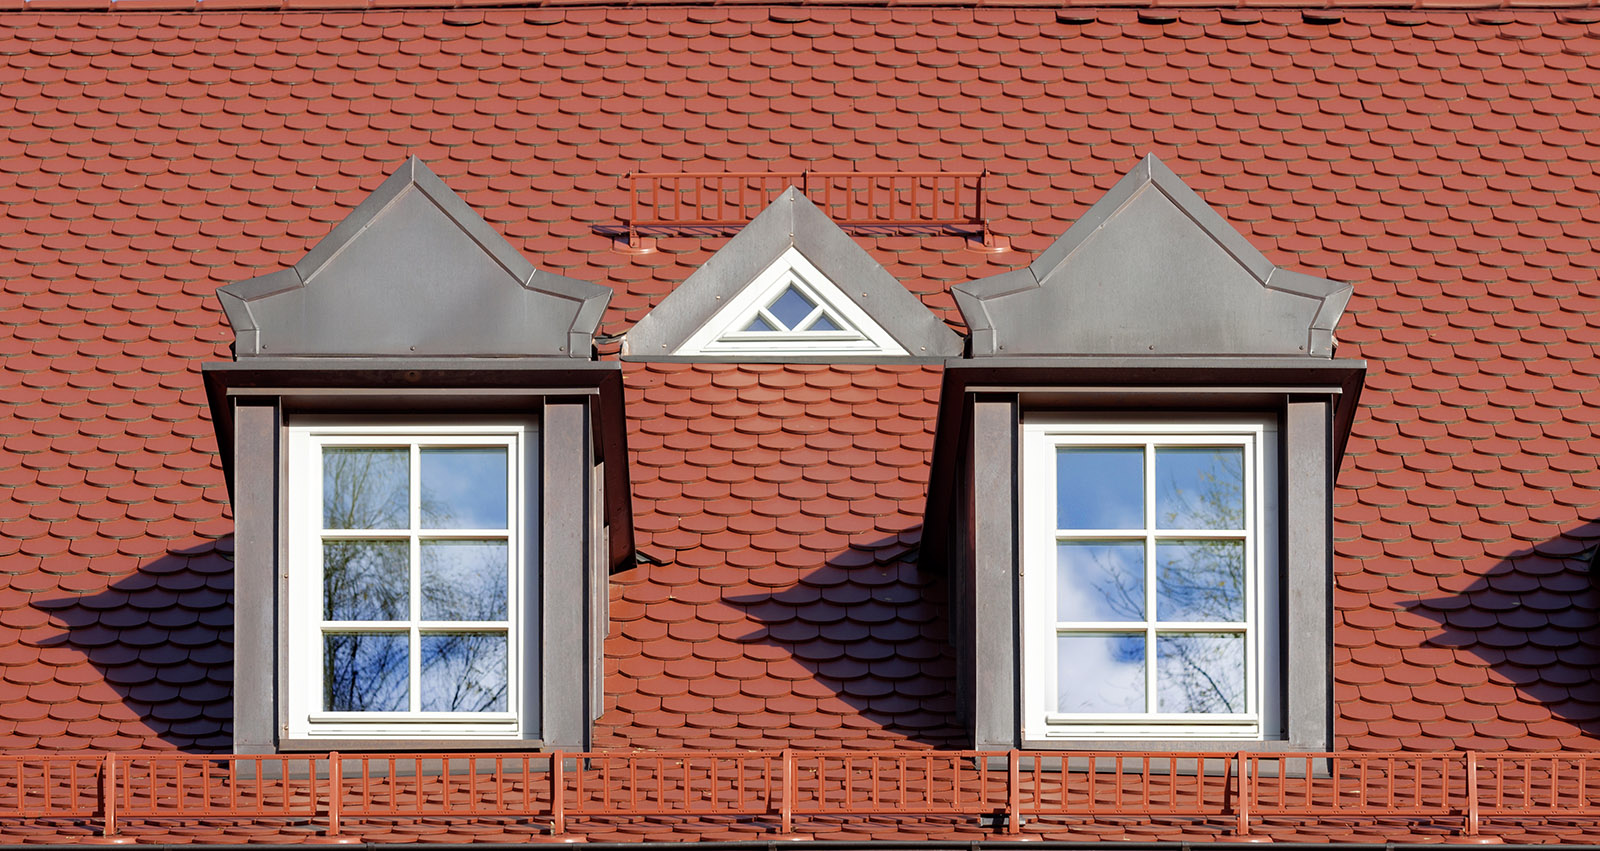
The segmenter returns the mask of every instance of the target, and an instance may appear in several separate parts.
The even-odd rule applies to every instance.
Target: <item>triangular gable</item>
[[[866,354],[904,358],[908,353],[889,333],[802,254],[792,245],[673,352],[679,355],[857,355]]]
[[[418,159],[409,159],[291,269],[223,287],[217,292],[236,335],[235,356],[535,356],[589,358],[592,354],[592,336],[612,290],[538,270],[490,227]]]
[[[956,286],[955,298],[972,332],[972,356],[1061,355],[1177,355],[1332,356],[1334,328],[1352,292],[1351,286],[1280,269],[1269,261],[1154,156],[1147,157],[1027,268]]]
[[[853,240],[796,189],[791,186],[627,333],[623,347],[623,359],[641,361],[756,361],[779,362],[887,361],[892,360],[933,361],[961,355],[962,341]]]

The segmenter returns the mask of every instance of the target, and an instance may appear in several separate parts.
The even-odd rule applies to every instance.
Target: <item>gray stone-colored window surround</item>
[[[1358,361],[1289,362],[1244,364],[1213,359],[1148,359],[1114,365],[1096,357],[951,361],[946,366],[925,530],[923,564],[946,573],[951,589],[953,642],[958,652],[958,693],[979,750],[1002,750],[1017,747],[1077,750],[1326,750],[1332,747],[1332,488],[1343,441],[1359,395],[1365,365]],[[1022,666],[1020,619],[1020,426],[1025,413],[1044,412],[1119,412],[1135,417],[1224,412],[1271,416],[1279,428],[1279,649],[1283,737],[1259,741],[1215,740],[1022,740],[1019,701]]]
[[[946,570],[951,586],[953,640],[958,652],[958,692],[979,749],[1042,748],[1069,750],[1326,750],[1332,748],[1332,489],[1363,381],[1365,362],[1335,359],[1333,332],[1352,291],[1349,286],[1277,268],[1157,159],[1148,156],[1027,267],[956,286],[953,293],[971,331],[968,358],[946,361],[925,527],[923,564]],[[1283,729],[1268,740],[1023,740],[1021,712],[1021,427],[1025,415],[1043,413],[1112,413],[1132,419],[1229,411],[1272,418],[1278,428],[1278,598],[1273,632],[1279,643],[1268,656],[1279,664],[1277,706]]]
[[[235,752],[264,753],[292,750],[436,750],[585,747],[601,707],[608,571],[631,560],[633,547],[620,364],[593,362],[593,336],[612,290],[537,270],[417,158],[410,158],[291,268],[221,288],[217,293],[235,333],[234,362],[206,364],[204,379],[235,515]],[[526,740],[293,740],[286,737],[284,607],[288,549],[287,508],[296,491],[286,460],[286,430],[307,414],[410,422],[496,415],[538,422],[539,468],[529,475],[530,503],[539,505],[528,550],[523,653],[525,693],[519,696]]]
[[[235,513],[235,617],[234,752],[271,753],[299,750],[365,750],[582,749],[590,740],[590,726],[602,709],[603,638],[608,624],[607,577],[611,569],[631,562],[633,548],[619,364],[575,361],[556,365],[496,360],[473,363],[405,360],[353,363],[343,358],[208,364],[204,373]],[[368,422],[388,414],[437,419],[507,415],[538,420],[541,465],[534,483],[540,508],[535,539],[530,540],[528,571],[539,581],[526,583],[525,611],[538,614],[525,624],[524,675],[529,687],[521,698],[528,738],[521,740],[367,739],[285,738],[286,706],[279,686],[285,673],[285,584],[288,574],[287,508],[295,490],[286,465],[286,433],[298,415],[346,414]]]

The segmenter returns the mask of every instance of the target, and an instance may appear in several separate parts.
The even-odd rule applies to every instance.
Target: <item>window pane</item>
[[[504,633],[426,633],[421,636],[421,687],[423,711],[488,712],[507,710],[507,642]]]
[[[744,330],[748,332],[769,333],[777,331],[774,327],[764,319],[758,316],[748,324]]]
[[[361,448],[323,447],[323,524],[327,529],[403,529],[409,527],[409,450],[404,448]]]
[[[408,709],[409,670],[407,633],[336,633],[324,635],[324,708],[328,711],[404,711]]]
[[[1243,447],[1157,447],[1156,452],[1156,512],[1158,529],[1219,529],[1240,530],[1244,529]]]
[[[1057,588],[1057,621],[1131,621],[1144,619],[1145,599],[1144,541],[1103,542],[1079,542],[1058,543]]]
[[[1143,449],[1138,447],[1066,447],[1057,449],[1057,527],[1063,529],[1144,529],[1144,496]]]
[[[1244,542],[1239,540],[1178,540],[1157,542],[1157,616],[1163,621],[1244,621]]]
[[[1058,711],[1066,713],[1145,713],[1145,635],[1138,634],[1079,634],[1058,636],[1058,670],[1057,675]]]
[[[429,448],[421,450],[421,510],[423,527],[437,529],[507,529],[507,481],[508,469],[507,450],[503,447]]]
[[[405,540],[349,540],[345,541],[323,541],[324,618],[328,620],[369,621],[404,620],[409,617],[409,543]]]
[[[422,619],[427,620],[504,620],[507,615],[508,544],[502,541],[460,540],[430,540],[421,543]]]
[[[817,331],[836,332],[842,330],[840,326],[836,323],[826,314],[819,314],[818,318],[805,330]]]
[[[768,308],[768,312],[781,322],[789,329],[795,329],[811,312],[816,305],[791,286],[775,301]]]
[[[1243,635],[1195,633],[1158,635],[1157,647],[1158,711],[1165,713],[1214,713],[1237,714],[1245,712],[1245,644]]]

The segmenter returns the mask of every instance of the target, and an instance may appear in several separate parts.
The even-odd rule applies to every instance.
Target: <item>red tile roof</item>
[[[1030,260],[1145,153],[1156,153],[1279,266],[1355,284],[1339,355],[1369,359],[1369,380],[1336,494],[1336,744],[1344,749],[1592,748],[1600,744],[1600,633],[1581,555],[1599,538],[1595,424],[1600,421],[1598,153],[1600,25],[1557,11],[1348,12],[1320,24],[1295,11],[1172,9],[1168,24],[1130,10],[690,7],[350,11],[39,12],[0,14],[0,357],[0,678],[0,747],[54,749],[227,748],[230,519],[197,368],[228,353],[214,288],[289,265],[411,153],[422,158],[537,265],[617,289],[602,333],[621,333],[721,244],[721,239],[661,238],[656,255],[624,256],[593,228],[616,224],[628,170],[988,168],[994,226],[1017,250],[986,258],[953,237],[861,237],[861,243],[941,317],[959,323],[947,287]],[[952,707],[942,582],[913,564],[939,373],[928,369],[627,367],[630,449],[641,547],[662,562],[615,576],[603,746],[949,746],[965,739]]]

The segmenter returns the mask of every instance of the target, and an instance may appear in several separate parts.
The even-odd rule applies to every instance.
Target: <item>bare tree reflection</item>
[[[1245,581],[1243,542],[1236,539],[1190,539],[1157,546],[1158,617],[1163,620],[1220,622],[1244,620]],[[1158,676],[1161,703],[1175,703],[1173,710],[1195,713],[1244,713],[1244,643],[1236,634],[1166,634],[1157,640]],[[1164,509],[1164,527],[1238,531],[1245,528],[1243,452],[1200,449],[1190,455],[1209,452],[1213,455],[1187,484],[1177,476],[1159,477],[1163,467],[1158,459],[1158,505]]]
[[[508,545],[505,540],[423,540],[420,565],[412,565],[409,538],[358,540],[328,540],[323,543],[323,606],[325,619],[337,621],[402,622],[411,620],[411,570],[421,570],[420,617],[435,621],[504,621],[507,616]],[[323,454],[323,521],[325,528],[355,531],[403,530],[410,528],[410,450],[405,448],[325,447]],[[407,711],[410,707],[410,632],[327,632],[323,637],[324,707],[330,711]],[[420,638],[422,708],[426,711],[505,711],[507,700],[507,634],[503,632],[423,632]],[[456,528],[455,507],[474,513],[474,505],[457,506],[425,489],[420,496],[422,514],[433,528]],[[489,492],[504,501],[504,477]]]
[[[1245,619],[1244,541],[1234,538],[1165,537],[1157,534],[1155,578],[1156,622],[1237,622]],[[1243,452],[1230,447],[1159,447],[1156,452],[1158,529],[1239,531],[1245,527]],[[1173,632],[1160,631],[1155,648],[1159,712],[1244,713],[1244,642],[1241,634],[1221,632]],[[1075,557],[1088,556],[1094,566],[1070,570],[1078,580],[1088,579],[1097,612],[1111,615],[1106,620],[1145,621],[1147,608],[1143,543],[1098,541],[1062,544]],[[1129,649],[1122,646],[1114,661],[1125,665],[1145,660],[1128,658]],[[1083,590],[1073,589],[1062,594],[1083,594]]]
[[[427,711],[449,711],[470,712],[505,711],[507,702],[506,637],[498,633],[429,633],[422,636],[422,710]]]
[[[331,633],[324,636],[324,706],[329,711],[406,711],[409,700],[409,669],[407,649],[408,639],[406,633]]]
[[[331,529],[374,530],[406,529],[409,525],[409,448],[325,447],[323,451],[323,505],[324,527]]]

